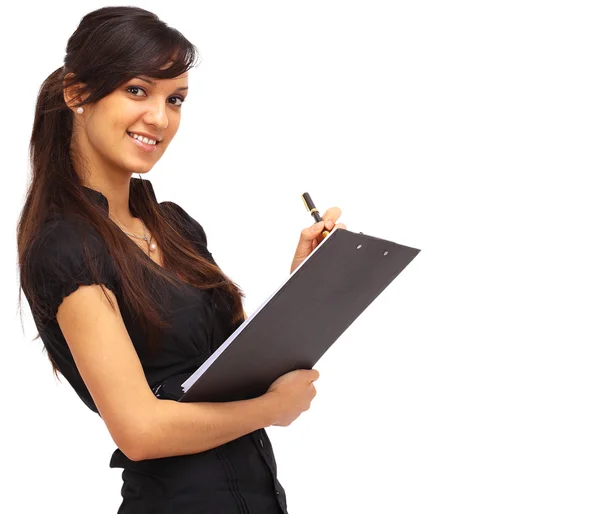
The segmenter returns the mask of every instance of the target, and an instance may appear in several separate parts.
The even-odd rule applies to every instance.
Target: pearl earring
[[[80,114],[82,114],[84,110],[82,107],[78,107],[77,109],[77,113]]]

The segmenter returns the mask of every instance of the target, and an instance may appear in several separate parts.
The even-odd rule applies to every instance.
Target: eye
[[[143,91],[145,92],[143,88],[136,86],[130,86],[126,88],[126,91],[134,90]],[[134,96],[139,96],[134,93],[133,92]]]
[[[135,96],[141,96],[135,93],[138,91],[141,91],[145,93],[144,89],[138,86],[130,86],[126,88],[126,91],[131,92]],[[180,100],[180,104],[172,103],[170,104],[176,107],[181,107],[181,106],[185,100],[185,98],[181,96],[172,96],[174,97],[170,97],[170,99]]]
[[[178,107],[182,107],[181,106],[185,100],[186,99],[180,96],[175,96],[170,98],[173,98],[171,99],[179,100],[182,102],[178,104],[172,104]]]

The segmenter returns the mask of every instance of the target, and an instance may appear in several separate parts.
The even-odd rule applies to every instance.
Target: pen
[[[302,194],[302,198],[306,207],[309,212],[315,220],[315,224],[323,220],[322,219],[309,194],[306,192]],[[331,233],[327,230],[323,230],[322,233],[323,237],[325,237]]]

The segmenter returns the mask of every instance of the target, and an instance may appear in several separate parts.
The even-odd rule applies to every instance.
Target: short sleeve
[[[173,214],[178,221],[184,233],[183,235],[191,241],[201,254],[210,260],[214,264],[216,264],[211,252],[208,250],[206,233],[200,223],[191,216],[180,206],[174,202],[168,201],[160,202],[161,207],[168,212]]]
[[[46,223],[30,250],[27,264],[31,279],[31,289],[28,296],[36,296],[32,308],[42,319],[55,318],[59,307],[63,300],[82,285],[102,284],[117,294],[118,290],[117,277],[112,259],[103,240],[92,228],[84,223],[68,219],[59,219]],[[87,256],[92,264],[88,263]]]

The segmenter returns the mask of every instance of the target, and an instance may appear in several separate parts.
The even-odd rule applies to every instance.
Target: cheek
[[[178,131],[181,119],[181,114],[179,113],[174,113],[171,115],[169,115],[169,125],[168,129],[169,133],[174,135],[177,131]]]
[[[177,133],[179,129],[181,117],[179,114],[175,113],[169,115],[168,120],[169,118],[169,123],[167,128],[164,132],[164,139],[163,143],[163,147],[166,147],[170,143]]]
[[[128,129],[141,125],[137,122],[143,117],[143,112],[131,105],[127,105],[113,112],[111,119],[111,130],[116,134],[124,134]]]
[[[126,130],[131,126],[135,119],[130,111],[122,108],[120,109],[108,109],[98,113],[93,122],[88,128],[88,133],[92,142],[96,145],[106,146],[113,145],[126,134]]]
[[[99,117],[94,123],[89,123],[86,128],[89,141],[92,146],[98,149],[103,149],[110,147],[114,140],[112,135],[113,129],[105,123],[103,123]]]

